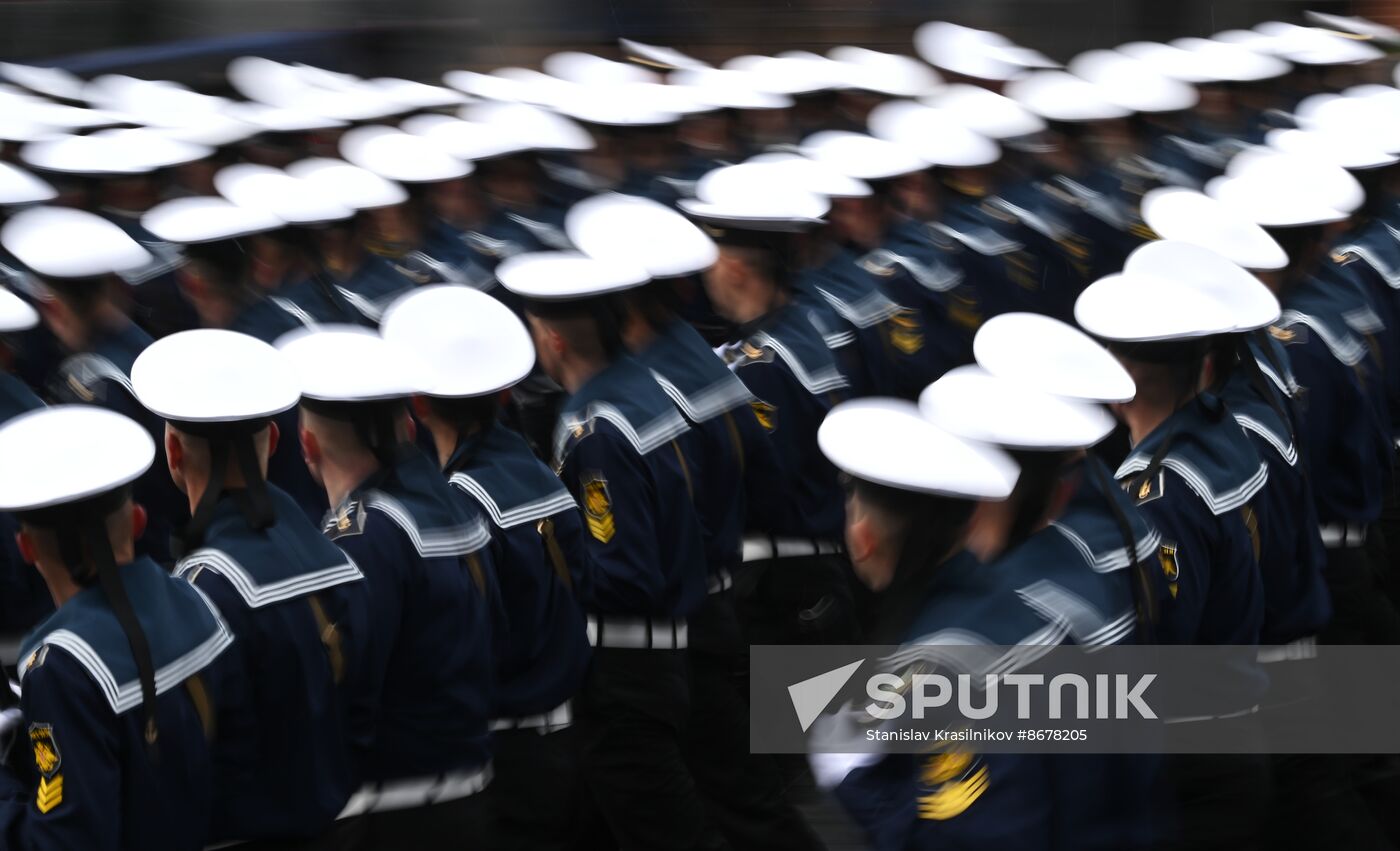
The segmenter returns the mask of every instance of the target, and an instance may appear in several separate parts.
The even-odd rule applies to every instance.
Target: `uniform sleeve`
[[[666,582],[655,532],[655,486],[644,459],[620,437],[601,430],[580,438],[566,459],[561,477],[582,508],[585,540],[593,572],[590,602],[603,611],[621,613],[652,612],[664,592]],[[683,494],[669,494],[665,498],[684,498]],[[664,446],[655,451],[672,451]]]
[[[772,490],[796,479],[794,464],[799,462],[789,420],[802,416],[792,396],[788,378],[775,363],[757,361],[742,365],[736,372],[754,396],[751,406],[758,428],[753,438],[756,443],[761,437],[765,448],[754,455],[765,459],[763,470],[753,469],[746,476],[746,481],[755,497],[751,498],[748,507],[748,527],[753,528],[783,528],[788,525],[782,519],[790,504],[790,498]],[[772,498],[762,499],[757,497],[766,485]],[[758,476],[767,476],[767,483],[757,481]]]
[[[355,642],[357,651],[363,654],[358,664],[349,668],[345,682],[350,733],[353,746],[362,754],[373,746],[388,668],[401,626],[403,598],[405,547],[397,538],[398,532],[383,522],[376,524],[368,517],[364,533],[337,537],[334,541],[362,570],[369,606],[365,623],[366,633]]]
[[[24,790],[7,769],[0,769],[0,845],[12,851],[46,851],[53,849],[117,849],[121,839],[121,801],[132,790],[123,790],[116,717],[87,674],[63,652],[51,648],[44,663],[31,670],[24,679],[21,703],[26,723],[14,747],[29,750],[39,779],[36,786]]]
[[[1141,510],[1161,533],[1161,542],[1146,570],[1154,578],[1158,617],[1155,632],[1158,644],[1196,644],[1206,596],[1210,593],[1212,562],[1215,556],[1204,531],[1215,527],[1215,521],[1179,479],[1167,479],[1166,491],[1162,496],[1144,503]]]

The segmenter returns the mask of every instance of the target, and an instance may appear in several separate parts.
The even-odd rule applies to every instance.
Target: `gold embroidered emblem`
[[[1178,547],[1174,544],[1162,544],[1159,551],[1159,559],[1164,575],[1167,580],[1169,592],[1173,599],[1177,597],[1179,589],[1179,580],[1180,570],[1178,558]]]
[[[611,541],[615,534],[615,522],[611,506],[611,502],[606,480],[598,476],[583,483],[583,499],[588,527],[593,537],[600,542],[605,544]]]
[[[776,407],[768,403],[756,399],[750,401],[750,405],[759,423],[766,431],[771,432],[775,430],[776,426]]]

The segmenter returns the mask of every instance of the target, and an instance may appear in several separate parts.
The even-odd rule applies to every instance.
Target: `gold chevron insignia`
[[[41,814],[46,814],[62,803],[63,793],[63,779],[62,774],[57,774],[51,779],[41,778],[39,784],[38,791],[35,801],[36,807]]]
[[[583,483],[584,504],[588,528],[593,537],[601,543],[609,543],[615,534],[615,522],[611,506],[611,502],[606,480],[599,475]]]

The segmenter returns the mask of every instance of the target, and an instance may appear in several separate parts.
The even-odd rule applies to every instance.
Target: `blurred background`
[[[918,0],[0,0],[0,59],[58,65],[86,76],[109,71],[180,80],[208,90],[222,85],[222,70],[228,58],[248,53],[312,63],[365,76],[392,75],[428,79],[450,68],[484,68],[531,63],[562,47],[590,47],[600,52],[621,37],[681,47],[702,59],[718,61],[743,52],[773,53],[784,48],[824,49],[837,44],[853,44],[912,54],[911,33],[919,23],[936,18],[996,31],[1063,61],[1081,50],[1134,40],[1203,35],[1273,19],[1297,22],[1305,9],[1357,15],[1400,26],[1400,0],[977,0],[973,2]]]

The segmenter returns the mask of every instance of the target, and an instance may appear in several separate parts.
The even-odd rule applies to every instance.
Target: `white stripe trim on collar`
[[[727,374],[723,380],[716,381],[692,396],[688,396],[660,373],[653,369],[652,376],[687,418],[693,423],[702,423],[749,403],[754,398],[745,385],[732,372]]]
[[[1178,457],[1169,456],[1162,461],[1162,466],[1176,472],[1193,492],[1198,495],[1215,516],[1222,515],[1245,505],[1267,482],[1267,462],[1261,461],[1259,469],[1239,486],[1219,494],[1212,490],[1207,479],[1191,464]],[[1119,479],[1145,469],[1149,463],[1149,459],[1141,454],[1126,459],[1114,476]]]
[[[99,654],[80,636],[68,630],[60,629],[46,635],[36,644],[35,654],[44,646],[59,647],[67,652],[86,670],[103,694],[114,713],[119,715],[141,704],[143,699],[139,678],[119,685],[110,669],[102,660]],[[154,678],[155,692],[159,696],[205,668],[233,642],[234,638],[217,609],[198,588],[194,589],[214,618],[217,628],[207,639],[185,654],[156,670]],[[22,663],[19,668],[21,680],[28,665]]]
[[[412,514],[397,500],[383,491],[374,490],[366,493],[363,504],[366,508],[379,511],[397,525],[409,538],[420,556],[429,557],[461,556],[479,551],[490,542],[490,533],[485,521],[478,516],[471,525],[459,526],[428,530],[421,530]]]
[[[1129,567],[1132,563],[1126,545],[1103,553],[1096,554],[1088,543],[1070,527],[1058,521],[1051,521],[1050,526],[1063,535],[1080,553],[1095,572],[1106,573]],[[1149,529],[1146,535],[1137,541],[1135,551],[1139,564],[1151,557],[1160,543],[1160,533],[1155,529]]]
[[[581,417],[562,420],[556,432],[554,455],[562,460],[562,451],[570,434],[577,428],[585,427],[595,419],[603,419],[613,424],[623,435],[639,454],[646,455],[689,430],[689,426],[678,410],[670,408],[640,429],[635,428],[623,413],[617,407],[605,402],[593,402],[585,408]]]
[[[1298,458],[1296,449],[1292,442],[1276,434],[1262,422],[1245,414],[1235,413],[1234,416],[1237,422],[1244,428],[1259,435],[1275,449],[1290,466],[1296,466]]]
[[[755,345],[772,349],[789,368],[798,380],[810,393],[817,394],[828,392],[848,387],[848,382],[832,364],[814,373],[808,371],[787,346],[783,344],[766,332],[758,332],[753,339]]]
[[[816,290],[841,317],[858,328],[869,328],[886,321],[900,312],[903,308],[879,291],[872,291],[853,303],[843,299],[818,285]]]
[[[108,359],[99,355],[91,353],[82,353],[69,358],[61,365],[61,372],[65,375],[81,379],[82,377],[75,374],[80,370],[86,371],[96,378],[110,380],[117,383],[134,396],[134,390],[129,376],[118,368]],[[84,387],[89,386],[84,382]]]
[[[174,571],[174,576],[186,578],[193,584],[200,571],[207,570],[224,577],[242,597],[249,608],[257,608],[310,594],[331,587],[363,579],[362,571],[349,558],[343,563],[263,585],[258,584],[242,565],[227,552],[214,548],[201,548],[180,561]]]
[[[503,510],[480,482],[465,473],[460,472],[452,475],[449,482],[475,499],[489,515],[493,523],[499,528],[506,529],[526,523],[541,520],[554,514],[575,508],[577,504],[571,494],[561,486],[561,490],[534,501]]]
[[[1280,327],[1287,327],[1294,324],[1302,324],[1313,330],[1337,359],[1345,365],[1353,366],[1361,361],[1367,353],[1366,345],[1356,340],[1344,341],[1334,335],[1325,323],[1313,316],[1293,310],[1284,310],[1278,323]]]

